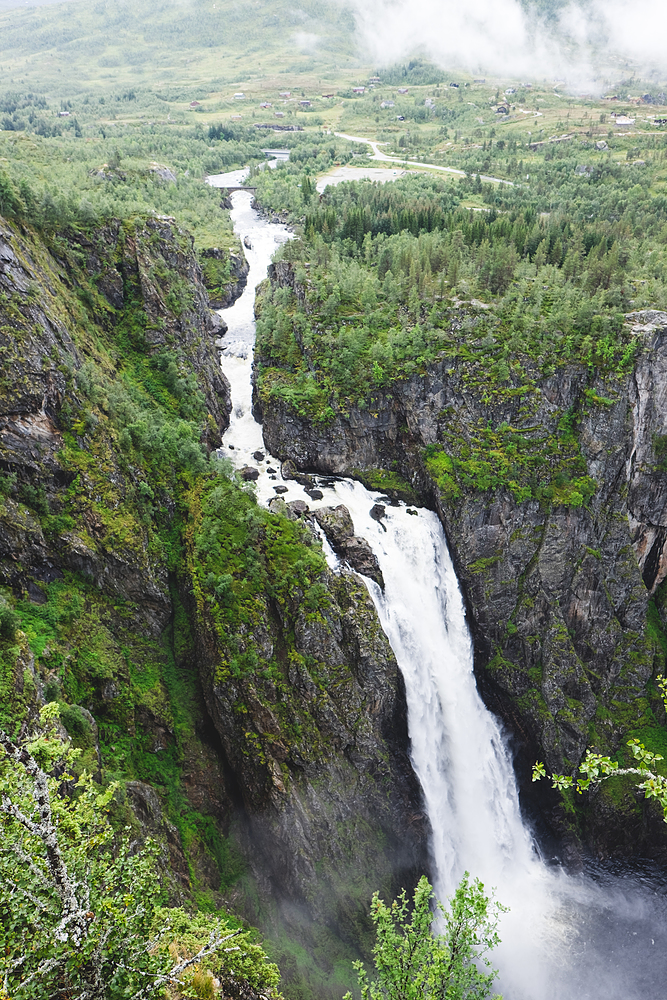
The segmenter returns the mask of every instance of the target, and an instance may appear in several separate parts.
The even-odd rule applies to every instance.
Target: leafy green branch
[[[608,756],[600,755],[589,749],[578,769],[579,777],[559,774],[550,775],[553,788],[559,791],[573,788],[580,794],[599,785],[610,778],[631,775],[637,776],[640,780],[637,785],[638,790],[642,791],[647,799],[656,799],[663,811],[665,821],[667,824],[667,778],[655,769],[655,765],[664,759],[662,755],[650,752],[638,739],[630,739],[627,744],[637,764],[635,767],[622,767]],[[544,763],[537,762],[532,766],[533,781],[538,781],[548,776]],[[667,681],[663,678],[657,681],[667,706]]]

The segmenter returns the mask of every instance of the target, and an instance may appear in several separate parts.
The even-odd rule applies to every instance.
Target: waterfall
[[[509,910],[500,923],[501,945],[491,958],[500,971],[499,987],[506,1000],[657,1000],[665,995],[663,974],[667,969],[667,934],[664,895],[651,898],[633,882],[621,890],[618,879],[602,887],[587,877],[572,877],[543,861],[521,815],[512,761],[498,721],[484,706],[475,683],[471,644],[462,597],[441,524],[434,512],[419,508],[416,518],[403,504],[388,506],[380,523],[369,514],[378,497],[353,481],[338,481],[330,491],[350,510],[356,533],[367,539],[378,559],[385,583],[384,592],[370,579],[366,583],[405,680],[412,762],[421,784],[432,829],[433,882],[437,895],[444,900],[452,894],[465,870],[485,884]],[[330,495],[320,502],[333,503]]]
[[[317,484],[324,498],[313,502],[294,481],[281,481],[279,462],[265,453],[261,430],[250,412],[254,286],[262,277],[277,245],[290,237],[285,228],[264,222],[250,207],[250,194],[234,193],[232,218],[239,236],[249,236],[251,272],[242,298],[224,314],[230,328],[221,365],[232,386],[233,411],[221,452],[239,467],[250,463],[258,470],[257,496],[265,504],[280,486],[285,500],[306,500],[310,507],[346,504],[358,535],[365,537],[377,556],[386,583],[384,592],[371,580],[366,583],[405,680],[412,762],[422,787],[432,831],[432,878],[437,894],[446,900],[466,870],[483,882],[509,910],[499,926],[502,944],[491,957],[500,971],[499,988],[506,1000],[664,1000],[667,975],[667,895],[653,873],[627,863],[614,866],[590,866],[587,875],[571,876],[543,861],[521,816],[512,762],[500,725],[479,698],[472,667],[472,648],[461,594],[440,521],[434,513],[420,508],[415,517],[404,504],[388,505],[381,523],[369,515],[378,498],[357,482],[324,478]],[[330,563],[338,564],[329,550]]]
[[[358,483],[340,482],[334,490],[351,512],[356,532],[368,540],[379,561],[385,583],[384,593],[372,580],[366,582],[405,680],[412,762],[421,784],[432,831],[433,882],[437,896],[443,900],[451,895],[466,870],[483,881],[510,910],[503,920],[502,935],[506,947],[500,957],[504,986],[511,986],[514,1000],[549,996],[545,952],[560,928],[553,916],[549,927],[545,917],[550,908],[547,892],[548,874],[522,821],[512,763],[498,723],[480,699],[473,672],[472,647],[460,590],[440,522],[434,512],[422,509],[410,516],[404,505],[386,507],[386,515],[379,524],[369,513],[374,498]]]

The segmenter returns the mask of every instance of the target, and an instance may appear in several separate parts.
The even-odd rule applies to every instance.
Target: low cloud
[[[600,89],[607,80],[623,75],[627,62],[644,74],[667,75],[667,3],[663,0],[583,0],[555,3],[551,16],[540,15],[516,0],[353,0],[356,21],[364,46],[377,66],[390,65],[418,52],[444,67],[511,77],[566,78],[573,86]]]
[[[292,40],[295,46],[303,53],[311,54],[315,52],[320,42],[320,36],[316,34],[304,31],[298,31],[292,36]]]

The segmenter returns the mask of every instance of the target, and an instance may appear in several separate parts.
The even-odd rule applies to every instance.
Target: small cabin
[[[353,87],[351,91],[355,94],[364,94],[365,92],[365,87]]]
[[[397,89],[397,93],[403,95],[408,93],[408,88],[404,87]]]
[[[281,111],[277,111],[273,113],[275,117],[281,118],[285,117],[285,113]]]
[[[370,77],[368,82],[372,85],[376,85],[381,83],[381,81],[380,77],[376,76],[372,77]]]
[[[260,104],[260,108],[264,109],[268,109],[272,106],[271,103],[267,102],[263,102]]]
[[[380,107],[383,108],[392,108],[395,106],[395,102],[391,101],[382,101]]]
[[[309,100],[299,100],[299,105],[303,107],[310,107],[311,105],[311,101]]]
[[[287,98],[291,97],[291,92],[287,91],[285,92],[279,92],[279,97],[283,98]]]
[[[245,99],[245,94],[241,92],[239,93],[235,93],[233,96],[234,100],[241,100]]]

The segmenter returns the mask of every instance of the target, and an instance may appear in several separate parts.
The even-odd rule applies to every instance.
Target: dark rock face
[[[364,584],[353,574],[337,576],[327,572],[323,580],[331,599],[323,619],[308,614],[296,592],[288,609],[267,603],[260,619],[254,623],[252,641],[261,648],[263,660],[278,654],[290,695],[287,700],[281,682],[259,676],[220,676],[218,664],[229,662],[229,652],[210,627],[198,627],[197,655],[207,703],[240,795],[244,817],[239,836],[262,898],[278,907],[281,921],[299,940],[310,940],[313,921],[357,948],[367,930],[364,904],[376,889],[389,893],[404,885],[413,885],[419,873],[428,870],[426,825],[421,806],[421,793],[408,758],[407,720],[402,679]],[[262,924],[263,919],[248,899],[245,904],[248,917]],[[286,513],[284,501],[273,500],[270,509]]]
[[[324,507],[315,511],[313,515],[325,534],[335,552],[358,572],[374,580],[384,590],[384,582],[378,562],[370,546],[366,540],[355,535],[352,521],[348,509],[342,504],[335,508]]]
[[[429,476],[424,459],[424,446],[446,442],[453,425],[463,440],[475,426],[525,425],[519,399],[496,403],[480,397],[466,382],[462,364],[452,360],[432,365],[426,375],[393,385],[390,393],[374,393],[376,413],[354,409],[323,426],[295,415],[278,400],[262,401],[266,450],[301,468],[350,475],[356,469],[395,468],[436,506],[444,526],[467,604],[475,645],[477,678],[487,703],[503,717],[519,740],[518,770],[521,783],[528,783],[528,764],[540,757],[551,770],[572,773],[590,742],[615,750],[625,733],[646,723],[652,709],[658,719],[665,718],[659,700],[650,698],[646,685],[660,661],[647,622],[648,599],[667,576],[667,465],[663,460],[663,441],[667,443],[667,314],[647,312],[630,316],[639,345],[633,372],[607,384],[574,365],[551,376],[534,375],[537,387],[529,423],[552,434],[565,412],[577,412],[579,450],[598,489],[586,506],[549,506],[533,500],[518,502],[509,490],[481,493],[465,487],[455,500]],[[590,810],[586,834],[600,851],[622,842],[609,816],[615,814],[617,826],[628,820],[607,809],[603,828]],[[667,854],[665,833],[634,820],[634,850]],[[561,823],[547,794],[541,803],[550,822]]]
[[[139,603],[152,619],[151,632],[160,632],[168,607],[166,569],[151,551],[145,529],[139,524],[124,544],[112,540],[111,512],[107,520],[85,469],[67,462],[64,455],[69,414],[85,412],[90,404],[81,386],[87,384],[86,365],[100,363],[81,328],[82,318],[75,305],[77,292],[91,297],[87,282],[93,277],[99,298],[93,303],[95,320],[112,341],[116,327],[139,303],[145,322],[141,329],[148,353],[177,349],[183,364],[195,373],[209,413],[203,436],[208,448],[217,448],[228,423],[231,406],[229,384],[219,368],[213,342],[209,305],[190,237],[165,221],[148,218],[142,225],[124,229],[117,221],[92,235],[76,234],[62,260],[0,220],[0,291],[8,305],[0,305],[3,376],[0,391],[0,469],[15,479],[14,496],[7,496],[0,518],[0,578],[18,591],[34,589],[34,579],[48,584],[70,569],[95,580],[100,587]],[[77,495],[85,500],[81,514],[85,530],[59,527],[57,543],[46,538],[37,516],[14,498],[38,497],[38,504],[56,514],[61,510],[66,489],[77,478]],[[110,501],[116,511],[132,497],[135,486],[113,438],[97,434],[96,461],[105,463]],[[87,425],[72,422],[82,445],[85,433],[96,428],[92,414]],[[81,261],[80,270],[70,261],[71,252]],[[173,296],[182,291],[177,307]]]

